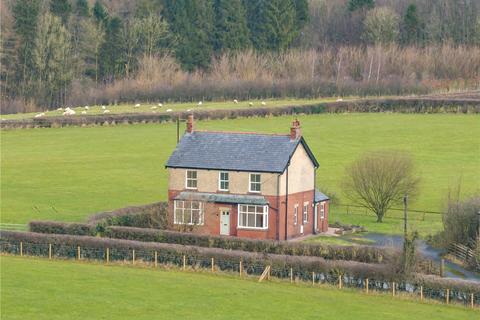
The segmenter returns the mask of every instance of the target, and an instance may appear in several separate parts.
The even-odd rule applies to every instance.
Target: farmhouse
[[[194,130],[193,115],[188,115],[186,132],[171,155],[166,165],[169,173],[169,222],[177,229],[212,235],[224,235],[262,239],[288,240],[297,237],[326,231],[328,227],[328,197],[315,188],[316,169],[319,165],[302,135],[299,120],[293,121],[289,134],[264,134],[248,132],[223,132]]]

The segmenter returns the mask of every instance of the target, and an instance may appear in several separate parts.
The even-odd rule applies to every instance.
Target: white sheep
[[[65,116],[75,115],[76,113],[75,111],[67,107],[65,110],[67,110],[62,114]]]
[[[191,109],[188,109],[185,111],[190,112],[191,112]]]
[[[343,100],[342,98],[339,98],[335,101],[340,102],[344,101]]]
[[[136,103],[134,107],[136,108],[139,108],[140,106],[140,104],[138,103],[137,104]]]
[[[82,111],[81,114],[84,115],[88,113],[86,111]]]
[[[201,101],[200,101],[198,102],[198,106],[200,106],[204,103]]]
[[[158,103],[158,107],[163,107],[163,104],[162,103]]]
[[[232,101],[236,104],[238,104],[238,100],[236,99],[235,99]]]
[[[58,108],[55,110],[59,111],[63,111],[63,108]]]
[[[107,109],[103,111],[103,114],[111,113],[109,112],[111,111]]]
[[[38,114],[37,114],[33,117],[37,118],[45,116],[45,113],[43,112]]]
[[[253,106],[253,103],[251,102],[249,102],[249,106]]]
[[[155,106],[152,106],[151,109],[153,110],[155,110],[159,107]]]
[[[89,110],[89,106],[87,104],[84,108],[85,110]]]
[[[172,112],[172,109],[167,109],[166,111],[168,112]]]
[[[266,102],[264,101],[262,101],[261,104],[262,106],[266,106]]]
[[[106,106],[104,105],[102,105],[101,108],[102,110],[106,110]]]

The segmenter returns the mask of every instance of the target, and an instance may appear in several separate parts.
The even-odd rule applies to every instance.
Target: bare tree
[[[343,183],[344,190],[348,198],[360,205],[374,212],[377,217],[377,222],[382,222],[384,215],[392,206],[401,202],[406,193],[411,197],[415,196],[419,180],[415,175],[413,160],[406,154],[398,152],[375,152],[366,154],[355,161],[346,169],[346,174]]]

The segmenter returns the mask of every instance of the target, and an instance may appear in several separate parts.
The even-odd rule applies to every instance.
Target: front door
[[[223,235],[230,235],[230,214],[229,210],[221,210],[220,225],[220,234]]]

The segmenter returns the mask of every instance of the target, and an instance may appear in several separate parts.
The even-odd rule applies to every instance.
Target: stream
[[[357,233],[355,234],[345,235],[340,238],[355,243],[360,243],[364,244],[365,240],[369,242],[368,245],[384,247],[384,246],[403,247],[403,236],[397,235],[389,235],[374,233]],[[445,267],[444,276],[447,278],[461,279],[480,282],[480,274],[465,269],[461,266],[445,259]],[[427,258],[439,264],[440,264],[442,251],[432,247],[423,240],[420,239],[416,241],[418,251]]]

